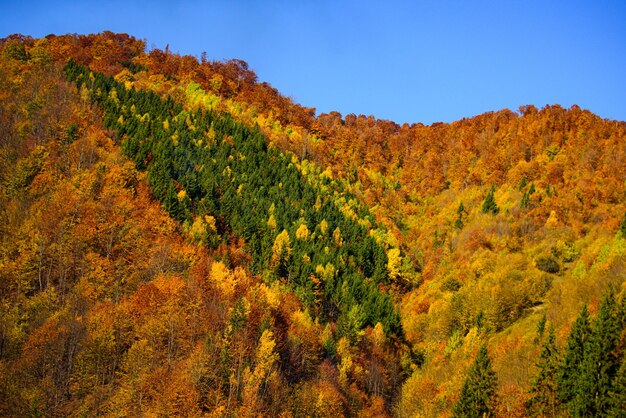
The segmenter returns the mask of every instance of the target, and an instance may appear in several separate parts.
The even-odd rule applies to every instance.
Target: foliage
[[[486,345],[483,344],[479,350],[469,371],[461,392],[461,396],[454,408],[454,416],[461,417],[475,417],[494,416],[496,397],[496,390],[497,382],[495,373],[492,368],[491,361],[488,354]]]
[[[565,404],[569,404],[573,402],[576,396],[578,389],[578,380],[582,373],[583,362],[586,344],[591,332],[589,313],[586,305],[584,305],[570,332],[567,342],[563,365],[560,370],[559,379],[559,394],[561,401]]]
[[[554,362],[541,357],[562,350],[564,359],[557,367],[558,402],[574,413],[620,416],[623,403],[623,300],[606,309],[603,296],[609,286],[624,295],[626,123],[602,119],[578,106],[523,106],[516,112],[505,109],[450,123],[400,125],[364,115],[319,114],[295,103],[258,78],[242,60],[212,61],[145,47],[145,42],[124,34],[52,35],[39,39],[14,34],[0,41],[0,353],[0,415],[249,416],[389,416],[447,416],[453,409],[478,346],[489,342],[491,366],[497,377],[495,414],[515,417],[554,410]],[[63,79],[63,67],[71,57],[70,76],[78,78],[77,89]],[[555,341],[539,329],[544,317],[555,330]],[[606,363],[595,365],[601,351]]]
[[[490,213],[495,215],[499,212],[499,208],[495,201],[494,194],[495,190],[495,186],[492,185],[492,186],[484,200],[482,205],[482,209],[481,209],[483,213]]]
[[[558,378],[560,363],[560,358],[554,329],[551,325],[547,337],[544,341],[537,365],[538,372],[531,386],[531,397],[527,403],[527,408],[531,416],[559,416],[559,411],[560,403],[558,395]]]
[[[311,308],[318,308],[328,319],[335,319],[335,310],[346,316],[358,299],[362,301],[365,320],[362,325],[374,325],[381,320],[387,332],[401,335],[399,320],[389,297],[379,292],[374,284],[387,282],[387,257],[385,251],[358,222],[344,215],[328,194],[316,190],[301,177],[290,158],[267,147],[265,138],[258,130],[250,129],[235,121],[227,114],[218,114],[212,111],[188,113],[168,99],[164,101],[151,92],[129,90],[113,79],[91,73],[71,62],[66,67],[66,74],[80,86],[88,85],[92,100],[101,104],[106,111],[104,121],[123,138],[122,147],[139,168],[145,169],[154,195],[175,220],[192,223],[195,216],[212,216],[219,219],[218,235],[225,237],[232,231],[246,240],[252,257],[254,271],[272,270],[275,278],[285,279]],[[334,280],[323,282],[326,298],[321,307],[315,307],[312,283],[309,279],[314,265],[330,263],[341,268]],[[303,217],[308,225],[318,225],[323,220],[335,227],[332,236],[318,232],[315,240],[297,240],[291,243],[289,236],[295,236],[297,228],[291,220]],[[216,138],[206,142],[205,134],[211,128]],[[274,207],[272,222],[268,225],[266,214]],[[274,237],[273,222],[283,231]],[[171,118],[171,123],[166,131],[163,122]],[[319,200],[322,206],[317,209],[315,203]],[[367,211],[362,211],[361,216],[368,217]],[[312,261],[303,262],[307,257]]]

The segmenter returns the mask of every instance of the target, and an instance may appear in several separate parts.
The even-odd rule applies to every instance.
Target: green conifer
[[[611,407],[611,394],[613,386],[620,364],[620,358],[617,348],[621,332],[620,321],[618,317],[618,306],[611,288],[602,303],[591,334],[586,345],[582,369],[582,373],[579,374],[576,397],[573,404],[572,415],[577,416],[605,416]]]
[[[491,213],[494,215],[498,213],[499,212],[499,208],[496,203],[494,196],[495,188],[492,184],[492,186],[490,190],[485,198],[484,202],[483,200],[482,211],[484,213]]]
[[[486,345],[484,343],[480,348],[478,353],[469,371],[463,387],[461,393],[460,399],[454,407],[453,414],[456,417],[478,418],[494,416],[495,411],[497,381],[495,373],[492,368]]]
[[[462,229],[464,225],[463,218],[463,214],[466,213],[463,203],[461,202],[457,210],[458,217],[455,222],[455,227],[458,229]]]
[[[611,407],[608,414],[610,417],[621,418],[626,417],[626,358],[622,357],[621,367],[618,371],[613,385],[613,389],[611,393]]]
[[[519,190],[521,191],[527,185],[527,181],[526,176],[523,176],[520,182],[518,189]]]
[[[530,416],[547,416],[554,417],[558,416],[560,405],[560,401],[558,395],[558,379],[560,363],[558,348],[554,329],[552,324],[549,329],[548,335],[544,343],[537,366],[539,370],[532,384],[531,391],[531,397],[526,404]]]
[[[584,305],[578,317],[572,327],[567,341],[565,355],[558,379],[559,387],[559,397],[562,403],[569,406],[573,401],[577,393],[578,381],[578,377],[581,373],[584,356],[585,345],[591,333],[589,314],[586,304]]]

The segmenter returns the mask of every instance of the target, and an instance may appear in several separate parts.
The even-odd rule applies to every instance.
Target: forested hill
[[[322,114],[294,102],[259,80],[243,60],[211,61],[155,49],[126,34],[48,36],[39,40],[16,34],[0,41],[0,306],[0,415],[241,416],[615,416],[626,413],[626,122],[604,120],[581,108],[521,106],[518,111],[502,110],[451,123],[401,125],[367,116]]]

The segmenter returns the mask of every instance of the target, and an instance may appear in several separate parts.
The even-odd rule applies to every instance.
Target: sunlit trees
[[[453,411],[455,417],[475,417],[494,416],[495,410],[497,382],[488,353],[487,347],[484,343],[480,348],[469,370],[458,401],[454,407]]]
[[[619,306],[616,301],[612,289],[604,298],[599,309],[598,315],[593,324],[592,330],[586,342],[581,370],[577,375],[578,380],[576,394],[571,404],[570,409],[572,413],[578,416],[593,416],[606,415],[611,408],[613,393],[614,381],[620,366],[623,350],[618,348],[619,338],[624,329],[624,325],[618,315]]]
[[[555,417],[559,415],[560,411],[560,402],[558,394],[558,382],[560,362],[560,358],[554,329],[551,325],[542,347],[537,366],[538,372],[531,386],[531,397],[527,403],[527,407],[531,416],[550,416]]]
[[[582,375],[582,371],[585,349],[586,345],[591,334],[591,330],[589,314],[586,304],[584,305],[579,315],[573,325],[568,338],[564,354],[564,362],[559,375],[559,394],[561,402],[568,405],[572,403],[576,397],[578,392],[578,378]]]
[[[144,53],[145,43],[123,34],[49,36],[45,39],[12,36],[0,42],[0,267],[0,394],[0,414],[10,416],[34,414],[203,415],[334,416],[449,415],[466,377],[467,385],[459,402],[472,398],[493,413],[492,393],[498,392],[497,415],[552,414],[560,401],[575,414],[623,414],[623,321],[623,306],[606,309],[599,301],[609,282],[622,289],[625,227],[623,189],[626,124],[599,118],[581,108],[523,106],[519,114],[505,109],[450,123],[401,125],[361,115],[321,114],[297,105],[263,82],[241,61],[215,62],[156,49]],[[468,374],[465,369],[480,340],[488,342],[498,383],[477,390],[478,356]],[[534,331],[539,314],[551,319],[557,338]],[[59,77],[69,57],[75,61],[64,68],[75,87]],[[570,327],[577,310],[585,304],[590,308]],[[554,366],[559,340],[564,361]],[[555,369],[559,399],[555,401]]]

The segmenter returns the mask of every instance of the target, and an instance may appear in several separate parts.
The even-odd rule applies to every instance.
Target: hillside
[[[2,217],[0,263],[0,413],[4,416],[146,415],[187,416],[462,416],[476,367],[493,369],[485,408],[499,416],[620,414],[625,407],[626,275],[626,123],[602,119],[581,108],[521,106],[518,112],[502,110],[451,123],[401,125],[367,116],[320,114],[284,97],[238,60],[220,62],[152,50],[128,35],[106,32],[96,35],[68,35],[34,39],[17,34],[0,41],[0,172]],[[607,359],[604,370],[594,369],[598,357]]]

